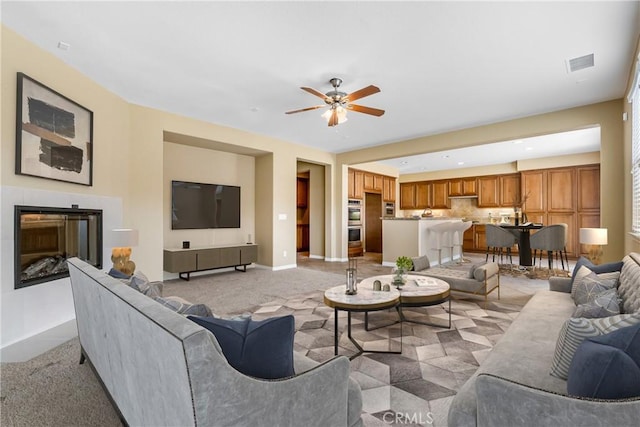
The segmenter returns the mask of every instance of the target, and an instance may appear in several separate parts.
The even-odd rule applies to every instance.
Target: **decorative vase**
[[[399,288],[403,286],[406,282],[406,272],[404,269],[400,268],[396,268],[393,279],[393,284],[397,287]]]

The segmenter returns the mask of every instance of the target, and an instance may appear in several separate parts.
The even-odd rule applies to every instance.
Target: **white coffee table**
[[[443,304],[448,301],[449,305],[449,322],[447,328],[451,328],[451,310],[450,287],[448,283],[440,279],[418,275],[408,275],[406,283],[399,289],[400,297],[400,301],[396,308],[399,315],[400,321],[422,324],[430,326],[444,327],[445,326],[414,320],[406,319],[402,311],[402,307],[423,307]],[[381,275],[367,278],[362,280],[358,285],[358,293],[362,290],[373,290],[375,280],[380,281],[381,285],[389,284],[394,290],[393,279],[394,275]],[[365,329],[370,330],[368,327],[368,316],[365,312]]]
[[[402,329],[400,333],[400,351],[365,350],[352,336],[352,330],[351,314],[354,312],[364,312],[366,316],[369,311],[375,311],[396,308],[400,302],[400,293],[397,289],[392,288],[388,291],[375,291],[371,288],[358,288],[357,294],[353,295],[346,295],[346,285],[340,285],[324,291],[324,303],[328,306],[334,308],[334,354],[338,355],[339,328],[338,327],[338,311],[347,311],[347,315],[348,323],[347,327],[348,337],[357,349],[358,353],[350,357],[351,360],[365,352],[370,353],[384,353],[401,354],[402,350]]]

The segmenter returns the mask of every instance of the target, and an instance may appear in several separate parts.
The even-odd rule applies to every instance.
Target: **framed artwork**
[[[16,174],[31,176],[92,186],[92,149],[93,113],[79,104],[22,73],[17,73],[16,147]]]

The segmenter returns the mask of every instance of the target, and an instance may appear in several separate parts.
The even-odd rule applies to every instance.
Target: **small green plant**
[[[401,256],[397,258],[396,263],[396,267],[400,270],[406,271],[404,272],[410,271],[413,266],[413,262],[412,262],[411,258],[405,256]]]

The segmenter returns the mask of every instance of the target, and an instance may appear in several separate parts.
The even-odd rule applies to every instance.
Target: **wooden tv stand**
[[[229,267],[233,267],[238,271],[246,272],[246,266],[257,261],[257,244],[238,244],[236,245],[230,245],[212,246],[184,249],[180,248],[168,249],[164,249],[163,258],[163,269],[168,272],[173,273],[178,273],[180,278],[187,281],[190,279],[190,273],[207,270]],[[243,267],[242,271],[238,267]]]

